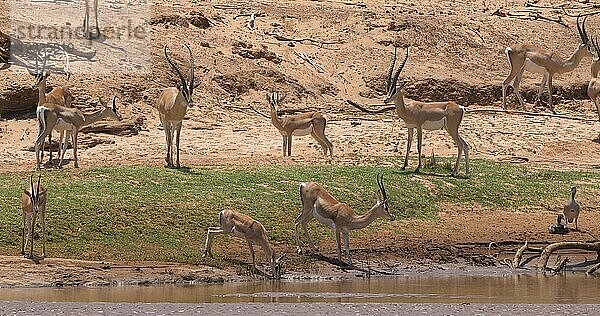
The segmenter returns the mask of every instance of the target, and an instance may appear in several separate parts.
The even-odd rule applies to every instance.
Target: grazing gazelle
[[[326,157],[328,150],[331,157],[333,154],[333,144],[325,137],[326,119],[320,112],[310,112],[284,116],[280,117],[277,115],[278,107],[280,99],[278,93],[274,92],[271,95],[267,94],[267,99],[270,104],[270,115],[272,123],[279,131],[283,138],[283,156],[291,156],[292,142],[292,136],[300,136],[311,135],[321,146],[324,154]]]
[[[40,121],[38,122],[39,128],[38,135],[35,142],[36,164],[36,170],[40,170],[40,148],[45,138],[58,125],[59,120],[63,120],[61,130],[72,130],[72,135],[74,162],[74,167],[78,168],[77,148],[78,134],[82,127],[97,121],[107,118],[113,119],[119,121],[123,120],[118,111],[116,104],[116,97],[113,97],[112,107],[107,105],[100,97],[100,102],[103,106],[102,110],[87,115],[76,108],[68,108],[52,103],[46,103],[37,108],[38,114],[37,116]],[[61,155],[61,160],[58,166],[62,166],[62,159],[66,150],[66,144]]]
[[[585,24],[588,17],[587,15],[580,25],[579,16],[576,21],[581,43],[569,58],[565,59],[558,57],[555,53],[531,44],[521,44],[510,46],[505,49],[505,53],[511,68],[509,74],[502,84],[502,107],[506,110],[506,90],[511,84],[521,106],[524,106],[524,102],[519,90],[519,86],[525,69],[530,72],[543,74],[535,104],[539,102],[542,93],[546,84],[548,85],[549,107],[553,114],[555,111],[552,101],[552,80],[554,75],[573,71],[585,56],[593,56],[589,50],[590,46],[590,42],[585,28]]]
[[[180,169],[180,134],[182,126],[182,121],[187,111],[187,108],[193,106],[193,90],[196,88],[194,76],[194,60],[192,51],[189,45],[185,44],[190,56],[190,81],[188,82],[180,69],[171,59],[168,54],[168,49],[166,44],[164,47],[164,56],[170,66],[178,76],[182,82],[175,87],[164,89],[160,95],[155,105],[158,110],[161,123],[164,130],[167,146],[167,152],[165,160],[169,168],[175,167]],[[176,152],[176,164],[173,164],[173,152],[172,150],[174,137],[175,139]]]
[[[301,225],[307,237],[311,251],[317,252],[315,245],[307,230],[308,223],[314,218],[321,223],[333,229],[335,236],[338,258],[342,263],[340,234],[343,236],[346,253],[350,265],[352,265],[352,260],[349,248],[349,233],[351,230],[362,229],[378,218],[385,218],[391,221],[395,221],[395,216],[389,212],[388,201],[387,195],[385,190],[382,176],[377,175],[378,195],[377,203],[364,215],[356,215],[354,211],[348,205],[337,200],[332,196],[320,185],[314,182],[304,183],[300,183],[300,195],[302,206],[301,213],[295,221],[295,235],[298,254],[302,252],[300,244],[299,229]]]
[[[600,48],[598,44],[597,37],[591,41],[592,42],[596,55],[593,60],[591,67],[591,74],[592,78],[590,80],[587,91],[588,95],[595,105],[597,110],[599,121],[600,119],[600,79],[598,75],[600,71]]]
[[[577,190],[575,186],[570,187],[570,196],[568,200],[563,209],[563,213],[565,218],[568,223],[572,223],[575,222],[575,230],[578,230],[578,217],[581,210],[580,206],[575,199],[575,197]]]
[[[276,258],[275,252],[268,239],[267,231],[261,223],[248,216],[233,210],[224,210],[219,213],[219,227],[208,227],[205,245],[205,251],[203,257],[212,255],[211,249],[214,235],[219,234],[230,234],[239,237],[244,238],[247,242],[250,252],[253,267],[256,268],[256,265],[253,244],[257,244],[261,246],[270,265],[273,278],[278,279],[281,277],[283,259],[285,254],[279,258]]]
[[[45,245],[46,241],[45,224],[45,219],[47,196],[47,189],[44,189],[41,185],[41,174],[38,177],[37,187],[34,187],[33,176],[31,174],[29,188],[24,190],[22,197],[22,216],[23,226],[22,233],[21,254],[25,255],[26,249],[29,243],[29,250],[27,254],[27,258],[33,258],[33,249],[34,231],[36,219],[39,217],[41,222],[42,236],[42,252],[41,256],[45,258]]]
[[[404,162],[403,169],[408,166],[408,160],[413,137],[414,130],[417,129],[418,165],[416,171],[419,172],[422,166],[422,136],[423,129],[428,130],[434,130],[445,129],[452,138],[458,149],[456,162],[452,174],[457,177],[459,168],[461,155],[464,151],[466,166],[466,177],[470,177],[469,144],[459,135],[459,128],[465,113],[465,109],[453,101],[439,102],[430,102],[410,101],[406,102],[402,93],[397,86],[398,78],[408,59],[409,51],[409,47],[406,48],[406,54],[404,60],[392,77],[396,59],[396,47],[394,47],[394,52],[386,78],[387,96],[384,101],[387,105],[391,100],[394,103],[397,114],[405,123],[408,129],[408,134],[406,154]]]

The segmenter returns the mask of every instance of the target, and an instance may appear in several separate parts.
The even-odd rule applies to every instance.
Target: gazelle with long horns
[[[52,130],[56,128],[61,119],[64,123],[60,130],[71,130],[71,134],[73,146],[74,164],[75,169],[79,167],[77,155],[78,139],[78,133],[82,127],[104,119],[111,119],[121,121],[122,118],[118,111],[116,103],[116,97],[113,97],[112,106],[108,106],[100,97],[100,102],[103,106],[102,110],[89,114],[84,113],[80,110],[76,108],[68,108],[51,103],[46,103],[38,108],[38,115],[41,119],[40,128],[35,144],[36,162],[36,170],[40,170],[40,157],[39,153],[41,144],[45,138]],[[62,166],[62,160],[67,147],[65,145],[61,154],[61,159],[58,166]]]
[[[588,87],[587,91],[588,95],[595,105],[596,107],[599,119],[600,121],[600,78],[598,77],[600,70],[600,47],[596,38],[592,40],[592,42],[596,55],[593,60],[591,67],[591,77]]]
[[[68,86],[56,86],[53,90],[46,94],[45,92],[48,78],[51,74],[49,69],[46,69],[47,57],[45,54],[41,70],[38,68],[38,58],[36,58],[36,67],[35,71],[29,73],[36,79],[32,87],[34,89],[38,88],[38,107],[46,103],[52,103],[71,108],[73,97]],[[63,71],[65,72],[67,81],[70,79],[69,62],[68,54],[63,48],[62,50],[65,55],[65,60],[66,64]],[[49,153],[49,161],[52,161],[52,141],[51,139],[52,133],[48,133]],[[63,138],[68,138],[67,132],[60,132],[59,144],[63,142]],[[43,161],[44,143],[42,143],[41,154],[41,158]],[[41,117],[37,117],[38,123],[39,125],[41,121]],[[57,155],[60,155],[60,147]],[[38,55],[37,57],[42,57]]]
[[[423,102],[410,100],[406,103],[400,88],[396,85],[400,74],[407,62],[409,54],[409,47],[407,47],[405,57],[403,62],[392,76],[396,59],[396,47],[394,47],[394,51],[389,69],[386,78],[387,95],[384,101],[387,105],[390,101],[394,103],[396,112],[400,118],[404,121],[408,129],[408,135],[406,152],[403,169],[407,167],[414,131],[416,128],[417,133],[418,165],[416,171],[419,172],[422,166],[422,147],[423,129],[428,130],[434,130],[445,129],[452,138],[458,149],[456,162],[452,174],[458,176],[461,155],[464,153],[466,165],[466,177],[470,177],[469,144],[459,135],[459,128],[465,113],[465,109],[453,101],[437,102]]]
[[[364,228],[378,218],[385,218],[391,221],[395,221],[395,216],[389,211],[388,200],[383,181],[383,176],[377,175],[377,181],[378,189],[377,193],[378,199],[376,203],[368,212],[363,215],[356,215],[354,211],[348,205],[337,200],[332,196],[320,185],[314,182],[305,183],[301,183],[299,188],[302,207],[301,213],[295,221],[295,236],[298,255],[302,252],[300,244],[299,229],[301,226],[308,239],[310,248],[313,252],[317,252],[317,250],[307,228],[308,223],[314,218],[321,223],[333,229],[337,248],[338,260],[342,262],[341,242],[339,237],[343,236],[346,253],[349,264],[352,265],[352,260],[349,248],[349,231]]]
[[[506,110],[506,93],[508,86],[512,86],[514,92],[521,106],[524,106],[524,102],[519,90],[520,83],[523,75],[524,70],[535,73],[539,73],[543,75],[535,102],[537,104],[546,85],[548,86],[549,107],[552,113],[556,113],[552,102],[552,81],[554,75],[573,71],[579,64],[584,57],[591,57],[590,46],[590,42],[585,28],[585,24],[588,17],[587,15],[580,24],[580,16],[578,16],[576,21],[581,43],[568,59],[559,58],[555,53],[531,44],[521,44],[510,46],[505,49],[505,53],[511,68],[509,74],[502,84],[502,107]]]
[[[35,223],[37,218],[39,218],[41,222],[42,235],[42,258],[45,257],[45,246],[46,240],[45,223],[45,219],[47,196],[47,189],[41,186],[41,175],[38,176],[37,187],[34,186],[33,175],[31,175],[29,188],[24,190],[22,197],[22,217],[23,227],[22,231],[21,254],[25,256],[28,244],[29,246],[29,250],[27,254],[27,258],[33,258],[33,247]]]
[[[326,157],[328,150],[331,157],[333,154],[333,144],[325,137],[326,119],[320,112],[310,112],[284,116],[280,117],[277,113],[280,100],[279,94],[275,92],[270,95],[266,94],[270,105],[270,116],[272,124],[278,129],[283,138],[283,156],[291,156],[292,142],[292,137],[310,135],[321,145],[324,154]]]
[[[273,278],[278,279],[281,277],[282,265],[286,254],[276,259],[275,251],[269,242],[267,232],[264,226],[259,222],[246,215],[233,210],[224,210],[219,213],[219,227],[208,227],[205,245],[205,251],[203,257],[212,255],[211,249],[214,236],[218,234],[228,234],[243,238],[246,240],[249,248],[253,267],[256,268],[255,256],[253,246],[255,244],[261,246],[270,265]]]
[[[164,56],[172,70],[177,74],[181,82],[175,87],[168,88],[162,91],[155,105],[159,112],[160,119],[165,135],[167,147],[167,152],[165,160],[169,168],[173,167],[180,168],[180,134],[182,126],[182,121],[186,114],[188,106],[193,107],[193,91],[197,86],[194,82],[194,60],[192,51],[188,43],[183,46],[188,50],[190,57],[190,81],[188,82],[179,67],[169,58],[167,45],[164,46]],[[176,150],[176,164],[173,163],[173,139],[176,138],[175,142]]]

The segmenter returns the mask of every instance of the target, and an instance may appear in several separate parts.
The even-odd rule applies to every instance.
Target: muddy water
[[[484,276],[414,276],[337,281],[300,282],[298,281],[229,283],[215,285],[127,287],[93,288],[54,288],[0,289],[0,300],[104,302],[162,302],[195,303],[270,302],[294,303],[299,302],[326,302],[425,303],[600,303],[600,279],[582,274],[540,275]]]

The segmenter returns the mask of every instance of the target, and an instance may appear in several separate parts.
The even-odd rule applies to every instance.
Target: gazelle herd
[[[397,50],[395,46],[385,81],[386,91],[385,104],[393,103],[397,114],[407,127],[408,135],[403,167],[407,167],[415,129],[417,134],[418,172],[422,167],[422,152],[423,130],[446,130],[457,147],[457,157],[452,172],[453,177],[459,174],[461,155],[465,157],[465,176],[470,177],[469,145],[458,131],[467,110],[453,101],[435,102],[422,102],[405,99],[397,81],[409,58],[410,48],[406,48],[404,59],[395,71]],[[395,217],[389,208],[388,199],[382,175],[376,176],[378,202],[364,215],[358,215],[346,204],[338,201],[322,186],[314,182],[301,183],[299,188],[301,211],[295,222],[295,240],[298,254],[302,253],[300,238],[300,228],[305,233],[310,249],[314,252],[318,251],[306,227],[313,218],[331,228],[334,234],[338,259],[342,263],[342,242],[349,265],[352,264],[349,241],[349,231],[364,228],[378,218],[394,221]],[[506,97],[508,86],[512,87],[519,103],[524,104],[519,88],[524,70],[544,74],[535,102],[539,102],[544,86],[548,86],[550,111],[555,112],[552,101],[552,80],[554,75],[571,71],[579,65],[584,57],[595,55],[591,69],[592,79],[589,84],[588,94],[595,104],[600,118],[600,80],[598,76],[600,69],[600,50],[597,39],[589,39],[586,29],[587,16],[580,21],[577,17],[577,28],[582,42],[567,60],[559,59],[554,53],[532,45],[524,44],[507,47],[505,53],[511,68],[509,74],[502,84],[502,107],[506,110]],[[74,167],[78,167],[77,151],[78,133],[83,126],[105,119],[122,120],[116,104],[116,95],[112,99],[112,104],[108,105],[100,98],[103,109],[88,115],[76,108],[71,108],[73,97],[68,86],[56,87],[49,93],[45,94],[46,82],[50,74],[43,61],[42,69],[36,67],[34,88],[38,89],[39,101],[36,113],[39,130],[35,142],[36,170],[40,170],[43,157],[44,141],[54,129],[62,133],[59,149],[60,167],[67,148],[67,138],[70,133],[73,145]],[[194,106],[193,93],[197,85],[194,70],[194,55],[191,47],[186,43],[185,48],[189,54],[189,79],[170,57],[167,45],[163,48],[164,59],[180,81],[175,87],[165,88],[158,97],[154,105],[158,111],[167,146],[165,161],[168,168],[180,168],[180,136],[183,120],[189,107]],[[277,278],[281,275],[283,256],[277,258],[275,251],[269,242],[267,230],[259,221],[233,210],[225,210],[219,213],[219,227],[209,227],[207,231],[204,256],[210,255],[214,236],[218,234],[229,234],[243,238],[247,241],[253,265],[256,266],[253,245],[257,244],[262,248],[270,266],[272,275]],[[292,136],[311,135],[320,146],[325,156],[333,157],[333,145],[326,136],[327,119],[321,112],[312,112],[283,116],[278,114],[281,97],[276,91],[267,95],[271,122],[283,139],[283,156],[292,156]],[[23,218],[22,252],[33,258],[33,230],[37,218],[41,220],[43,244],[42,257],[45,257],[45,219],[47,192],[41,184],[41,175],[35,187],[32,175],[28,188],[22,194]],[[577,221],[578,211],[574,214],[565,212],[565,219]],[[89,14],[86,13],[86,37],[93,38],[89,29]],[[572,189],[572,200],[574,204],[575,189]],[[65,72],[69,75],[67,58]],[[93,4],[97,12],[97,0]]]

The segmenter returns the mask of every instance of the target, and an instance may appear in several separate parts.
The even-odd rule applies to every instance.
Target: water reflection
[[[275,281],[176,286],[124,287],[98,288],[56,288],[0,289],[0,300],[107,302],[171,302],[180,303],[281,302],[285,303],[306,302],[360,302],[451,303],[469,302],[474,303],[596,303],[600,294],[597,278],[581,274],[547,275],[532,275],[486,276],[413,276],[351,280],[307,282],[293,281]]]

